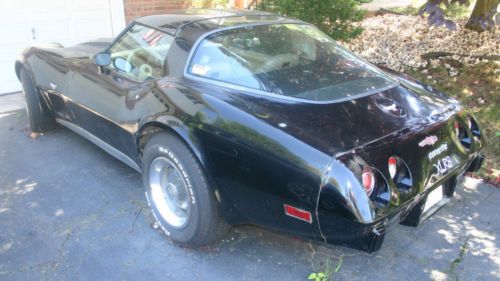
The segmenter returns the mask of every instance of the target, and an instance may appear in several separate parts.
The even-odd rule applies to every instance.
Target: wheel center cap
[[[170,196],[168,197],[177,198],[178,193],[177,188],[174,184],[170,183],[168,183],[166,187],[167,194]]]

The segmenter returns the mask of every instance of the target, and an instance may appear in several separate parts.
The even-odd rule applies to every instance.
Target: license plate
[[[428,212],[426,211],[428,210],[434,206],[443,199],[444,195],[443,194],[443,187],[444,186],[440,185],[428,194],[424,208],[424,213]]]
[[[435,164],[433,164],[434,167],[437,175],[443,175],[447,173],[450,169],[454,167],[454,164],[452,158],[448,155],[444,157],[437,160]]]

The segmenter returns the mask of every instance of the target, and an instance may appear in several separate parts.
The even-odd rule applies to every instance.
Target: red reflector
[[[303,221],[310,223],[312,223],[312,217],[310,212],[300,209],[294,207],[286,204],[284,204],[285,214],[291,217],[296,218]]]
[[[391,179],[393,179],[396,174],[397,170],[397,159],[394,157],[390,157],[388,161],[388,168]]]
[[[375,177],[373,172],[371,168],[367,167],[366,166],[363,170],[362,177],[362,183],[365,190],[369,197],[371,194],[375,186]]]
[[[454,123],[454,127],[456,136],[459,136],[460,128],[460,126],[458,122],[456,120]]]

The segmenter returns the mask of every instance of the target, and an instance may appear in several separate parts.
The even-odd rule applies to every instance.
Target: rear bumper
[[[368,252],[372,252],[377,251],[381,247],[387,231],[399,224],[410,226],[417,226],[446,204],[454,194],[458,178],[466,172],[479,170],[484,160],[484,156],[478,152],[475,156],[471,156],[469,160],[459,165],[446,176],[434,183],[424,191],[417,194],[412,198],[398,206],[394,208],[388,213],[372,222],[366,223],[362,223],[351,216],[346,208],[340,208],[336,209],[331,206],[329,211],[321,205],[322,199],[318,211],[318,219],[320,226],[320,231],[324,239],[327,243],[344,246]],[[443,199],[435,205],[424,212],[424,208],[427,196],[432,191],[442,185],[443,187]],[[329,198],[325,196],[324,199]]]
[[[456,176],[453,177],[442,183],[444,196],[443,200],[424,213],[424,208],[426,196],[430,191],[434,190],[437,186],[430,189],[402,205],[383,218],[371,223],[365,224],[350,220],[343,217],[338,217],[332,214],[330,216],[323,214],[321,218],[325,219],[329,216],[330,224],[322,224],[322,232],[327,242],[333,244],[340,245],[371,253],[380,249],[383,243],[386,233],[399,224],[416,227],[447,203],[453,195],[456,187]]]

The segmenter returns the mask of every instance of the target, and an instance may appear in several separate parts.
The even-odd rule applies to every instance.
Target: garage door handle
[[[34,28],[33,27],[31,31],[32,33],[32,39],[35,40],[36,40],[36,29]]]

